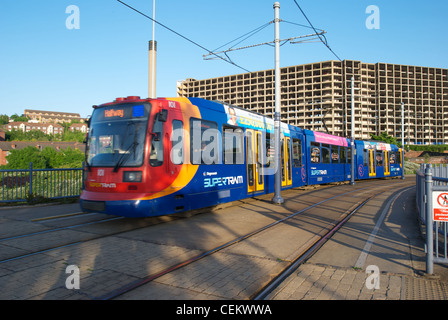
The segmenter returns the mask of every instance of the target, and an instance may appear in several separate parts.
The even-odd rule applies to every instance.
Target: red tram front
[[[182,171],[183,161],[176,161],[176,153],[179,159],[183,159],[183,140],[177,144],[170,140],[178,128],[179,135],[183,135],[183,115],[180,107],[181,103],[162,99],[153,100],[136,97],[117,98],[113,103],[95,106],[90,122],[88,139],[87,143],[84,188],[80,201],[81,207],[84,211],[105,212],[118,215],[138,217],[164,214],[163,210],[155,210],[153,200],[175,191],[172,186],[175,181],[181,180],[181,184],[189,180]],[[173,149],[163,148],[164,145],[172,144]],[[170,156],[172,161],[163,161]]]

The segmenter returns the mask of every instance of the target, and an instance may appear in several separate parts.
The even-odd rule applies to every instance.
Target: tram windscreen
[[[117,169],[120,167],[134,167],[143,165],[146,132],[151,105],[147,104],[131,105],[117,105],[95,109],[92,115],[89,130],[86,160],[89,167],[113,167]]]

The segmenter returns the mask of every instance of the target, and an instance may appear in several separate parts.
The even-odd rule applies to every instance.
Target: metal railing
[[[81,192],[83,184],[83,168],[43,169],[34,169],[31,162],[28,169],[16,169],[0,170],[0,203],[27,202],[41,201],[47,199],[57,199],[78,197]]]
[[[447,239],[448,229],[448,166],[444,165],[438,166],[433,168],[431,164],[426,165],[422,164],[420,169],[416,175],[416,202],[419,215],[419,220],[426,225],[426,274],[433,274],[433,267],[434,263],[441,263],[448,264],[448,259]]]

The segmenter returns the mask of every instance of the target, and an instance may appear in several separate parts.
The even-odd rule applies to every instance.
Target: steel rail
[[[366,199],[354,205],[355,209],[349,209],[347,215],[319,239],[314,242],[310,247],[298,255],[289,266],[288,266],[266,285],[251,297],[251,300],[263,300],[271,293],[302,264],[308,260],[349,220],[355,213],[372,199],[382,194],[387,191],[383,191],[370,196]],[[393,199],[389,204],[390,205],[405,191],[415,187],[408,187],[403,190],[397,191]]]
[[[114,299],[124,294],[136,289],[141,286],[157,279],[165,275],[204,258],[232,245],[236,244],[259,233],[271,228],[306,211],[307,211],[333,199],[370,188],[370,185],[369,187],[358,189],[334,196],[318,202],[314,204],[267,225],[264,226],[256,230],[234,239],[212,249],[202,253],[182,262],[169,267],[163,270],[132,282],[113,291],[97,298],[97,300],[109,300]]]

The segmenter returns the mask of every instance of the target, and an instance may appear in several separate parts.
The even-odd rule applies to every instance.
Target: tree
[[[3,168],[8,169],[25,169],[29,168],[29,163],[32,162],[34,169],[72,168],[78,168],[82,167],[82,162],[84,161],[85,157],[84,153],[77,149],[73,149],[69,147],[67,149],[57,150],[51,147],[47,147],[40,151],[36,148],[31,146],[25,148],[20,150],[15,149],[11,150],[10,154],[6,157],[8,164]]]
[[[383,132],[378,136],[371,134],[370,133],[371,137],[372,140],[381,141],[389,144],[393,144],[398,146],[401,147],[401,143],[399,143],[395,137],[389,135],[385,132]]]
[[[63,160],[61,166],[61,167],[68,168],[78,168],[82,167],[82,163],[85,159],[85,156],[83,152],[82,152],[78,149],[73,149],[70,147],[66,148],[68,149],[61,150],[61,154],[63,155]]]
[[[46,162],[46,168],[58,168],[60,167],[62,163],[62,159],[59,155],[57,150],[51,147],[46,147],[41,151],[41,155],[45,158]]]
[[[7,169],[25,169],[29,168],[29,163],[32,162],[33,164],[33,168],[38,169],[42,169],[46,168],[46,161],[45,159],[37,148],[29,146],[25,148],[20,150],[15,149],[11,150],[9,155],[6,157],[8,164],[4,167]]]
[[[29,120],[29,118],[23,115],[21,116],[17,115],[19,114],[15,114],[10,117],[13,121],[18,122],[28,122]]]
[[[14,129],[6,133],[6,140],[9,141],[52,141],[53,137],[52,135],[45,134],[45,133],[39,130],[31,130],[27,132],[23,132],[22,130],[18,129]]]
[[[0,114],[0,125],[8,124],[9,122],[9,116],[7,115],[2,114],[1,116]]]

